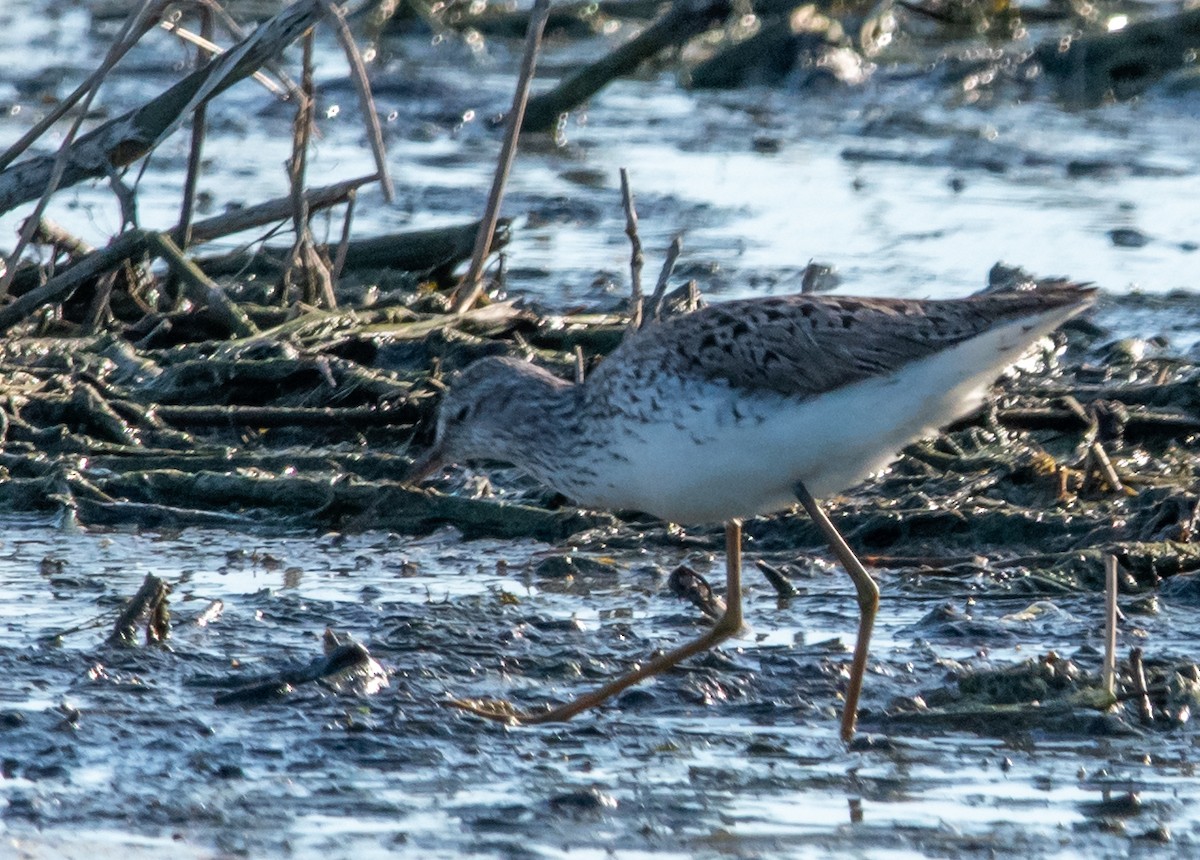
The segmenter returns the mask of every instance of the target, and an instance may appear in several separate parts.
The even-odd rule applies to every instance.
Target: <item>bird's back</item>
[[[801,480],[817,497],[843,491],[889,463],[901,448],[976,407],[1000,370],[1017,360],[1032,343],[1090,303],[1091,291],[1067,288],[1052,291],[1002,294],[941,302],[796,296],[728,302],[652,326],[627,340],[604,361],[585,384],[590,439],[580,475],[563,490],[584,505],[642,510],[673,522],[709,522],[778,510],[793,504],[792,487]]]
[[[928,300],[841,297],[806,294],[736,300],[713,305],[648,326],[623,342],[597,370],[601,382],[606,373],[634,367],[726,382],[745,391],[771,391],[801,399],[896,370],[906,364],[943,351],[1008,322],[1024,319],[1031,325],[1044,316],[1071,315],[1091,303],[1094,292],[1090,287],[1067,284],[1051,288],[977,295],[962,299]]]

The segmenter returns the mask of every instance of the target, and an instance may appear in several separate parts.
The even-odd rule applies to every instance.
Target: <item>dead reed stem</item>
[[[343,228],[331,270],[331,279],[336,295],[336,286],[344,268],[348,253],[351,239],[351,230],[357,195],[357,189],[351,189],[348,194],[345,214],[343,220]]]
[[[0,335],[44,305],[59,303],[68,299],[83,282],[100,275],[127,259],[144,254],[148,247],[147,233],[141,230],[130,230],[120,235],[108,246],[80,260],[41,285],[20,296],[0,309]]]
[[[513,102],[493,181],[468,269],[451,298],[452,310],[460,314],[472,308],[482,292],[482,274],[484,261],[491,245],[507,180],[515,155],[517,143],[528,99],[530,86],[534,73],[542,35],[549,12],[549,0],[535,0],[526,36],[523,57]]]
[[[585,382],[586,368],[584,353],[581,345],[576,344],[573,351],[574,365],[574,379],[576,383],[581,385]]]
[[[187,169],[183,190],[179,223],[171,234],[175,244],[185,253],[191,243],[192,224],[197,186],[202,165],[203,148],[207,125],[207,102],[196,107],[192,119],[192,130]],[[200,18],[200,35],[203,40],[211,42],[214,26],[212,9],[202,5],[198,10]],[[181,298],[178,289],[178,275],[172,272],[166,291],[177,306]],[[202,66],[212,55],[206,48],[199,46],[195,65]]]
[[[247,38],[244,28],[215,0],[201,0],[213,9],[217,19],[233,39],[240,43]],[[286,92],[286,99],[298,99],[299,87],[290,77],[278,60],[268,59],[263,64],[275,77]],[[273,93],[278,91],[270,82],[265,74],[256,72],[253,78]]]
[[[302,278],[302,296],[304,302],[316,306],[324,305],[328,309],[336,309],[337,305],[328,268],[316,250],[309,224],[309,210],[304,192],[308,147],[313,133],[315,106],[313,72],[314,31],[310,27],[302,38],[302,72],[301,87],[302,97],[297,107],[293,138],[293,150],[289,165],[295,238],[292,254],[283,281],[282,304],[287,305],[294,271],[298,268]]]
[[[293,123],[293,142],[292,155],[288,162],[289,187],[291,192],[294,239],[293,253],[283,279],[282,305],[288,305],[288,286],[291,281],[294,267],[299,267],[303,275],[307,274],[303,247],[308,228],[308,211],[306,198],[303,193],[307,164],[307,150],[314,121],[314,88],[312,72],[312,59],[314,32],[310,27],[302,37],[302,68],[299,98]],[[304,301],[310,301],[310,291],[306,288],[303,293]]]
[[[291,5],[259,26],[250,36],[142,105],[104,123],[70,143],[64,162],[59,162],[63,149],[56,155],[33,156],[0,172],[0,212],[7,212],[24,203],[43,197],[54,175],[59,174],[56,186],[61,188],[111,173],[143,158],[157,147],[200,104],[215,97],[256,71],[320,20],[324,12],[319,0],[296,0]]]
[[[241,309],[192,261],[178,247],[167,234],[151,233],[147,235],[152,250],[169,264],[183,285],[183,291],[198,305],[205,305],[228,329],[234,336],[245,337],[257,334],[258,330]]]
[[[294,202],[289,191],[288,195],[198,221],[191,224],[191,241],[197,244],[291,218],[294,211]],[[332,185],[307,189],[304,193],[310,216],[316,211],[328,208],[346,201],[355,189],[378,178],[376,173]],[[175,226],[170,232],[174,235],[179,228]]]
[[[1093,460],[1111,491],[1118,494],[1125,493],[1125,488],[1116,471],[1106,451],[1101,443],[1097,440],[1092,442],[1090,450]]]
[[[215,43],[211,34],[206,35],[198,34],[179,26],[171,21],[161,21],[159,26],[172,35],[199,48],[211,56],[215,56],[224,53],[224,49]],[[278,96],[283,96],[292,92],[286,85],[282,86],[278,85],[262,72],[255,72],[251,77],[272,94]],[[219,5],[210,0],[198,4],[203,11],[214,13],[220,9]],[[240,28],[235,28],[237,32],[236,38],[243,38]]]
[[[368,138],[385,200],[389,203],[394,202],[395,192],[387,164],[386,151],[377,109],[372,94],[363,57],[346,22],[343,9],[331,0],[325,0],[327,16],[346,55],[351,69],[351,77],[358,95]]]
[[[82,325],[83,331],[89,335],[99,334],[112,319],[110,308],[111,296],[117,279],[122,273],[127,263],[120,268],[114,269],[104,274],[98,279],[95,294]]]

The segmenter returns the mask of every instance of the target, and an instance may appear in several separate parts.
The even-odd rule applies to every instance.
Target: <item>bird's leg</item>
[[[451,700],[445,704],[491,719],[514,724],[527,725],[565,721],[586,710],[598,705],[644,679],[666,671],[688,657],[708,650],[741,630],[743,625],[741,598],[741,521],[731,519],[726,525],[726,610],[710,630],[698,638],[668,652],[655,657],[626,674],[570,702],[544,711],[522,712],[506,701],[486,700]]]
[[[842,741],[849,742],[854,735],[857,717],[857,709],[867,663],[871,635],[880,600],[880,593],[877,585],[801,481],[796,483],[794,492],[803,507],[825,537],[831,550],[841,563],[855,584],[860,611],[860,619],[841,725]]]

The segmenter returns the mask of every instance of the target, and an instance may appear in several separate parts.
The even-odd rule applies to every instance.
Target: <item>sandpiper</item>
[[[949,300],[912,300],[801,295],[729,301],[649,325],[631,335],[581,383],[567,382],[519,358],[487,357],[468,366],[441,401],[434,447],[414,464],[408,480],[414,484],[445,464],[476,459],[508,461],[584,507],[641,511],[678,524],[726,523],[726,611],[709,632],[566,704],[524,713],[504,701],[454,700],[453,705],[489,718],[526,724],[565,720],[741,631],[741,519],[803,505],[856,585],[861,615],[840,730],[845,741],[853,736],[872,627],[879,603],[879,589],[815,501],[847,489],[888,464],[903,447],[978,407],[994,379],[1039,339],[1093,302],[1094,289],[1055,281],[1050,286]]]

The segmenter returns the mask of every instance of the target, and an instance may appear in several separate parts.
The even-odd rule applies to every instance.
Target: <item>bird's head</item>
[[[489,357],[477,361],[452,377],[438,409],[435,440],[431,448],[415,460],[404,482],[416,485],[445,465],[475,459],[492,459],[522,464],[522,440],[537,429],[539,417],[549,400],[571,385],[525,361],[508,357]]]

